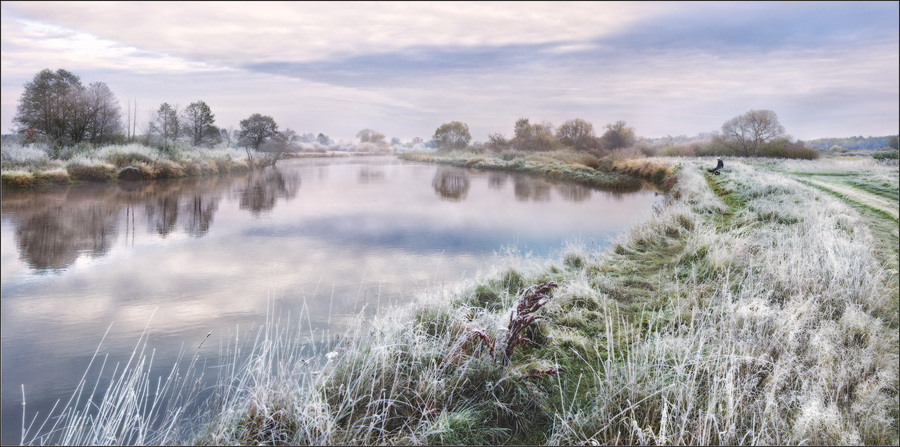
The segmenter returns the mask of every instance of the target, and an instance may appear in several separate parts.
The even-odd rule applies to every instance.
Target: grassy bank
[[[711,159],[653,158],[646,161],[675,173],[666,204],[649,220],[627,232],[610,250],[598,251],[575,245],[555,260],[536,264],[523,259],[504,271],[491,272],[423,298],[420,303],[360,325],[335,343],[311,345],[302,318],[283,324],[273,321],[257,333],[248,361],[237,361],[225,372],[209,410],[212,420],[199,431],[183,432],[163,423],[167,429],[141,441],[211,444],[694,444],[898,444],[898,279],[896,253],[888,251],[890,233],[878,231],[889,224],[889,215],[864,213],[852,201],[805,182],[803,172],[866,172],[888,191],[897,191],[896,166],[728,159],[724,175],[708,175]],[[147,430],[142,418],[127,416],[98,427],[90,421],[74,421],[82,431],[103,434],[79,441],[104,443],[137,438],[133,433]],[[534,172],[584,172],[553,160],[520,162]],[[485,167],[499,162],[465,156],[443,162]]]
[[[236,148],[224,149],[193,148],[189,150],[174,149],[167,151],[139,144],[109,146],[72,152],[63,159],[50,159],[48,149],[36,146],[4,145],[2,152],[2,172],[0,176],[3,188],[28,188],[41,185],[64,184],[89,181],[94,182],[111,182],[121,180],[147,180],[223,174],[248,171],[253,165],[245,150]]]
[[[166,150],[135,143],[122,145],[113,145],[96,148],[73,149],[66,151],[63,158],[51,158],[48,147],[35,144],[26,146],[15,144],[4,145],[0,154],[0,182],[4,188],[24,189],[38,186],[84,182],[114,182],[124,180],[149,180],[216,175],[245,172],[257,167],[272,165],[274,158],[273,154],[238,148],[172,147]],[[334,157],[356,155],[384,155],[384,153],[342,152],[285,152],[279,158]]]
[[[599,158],[591,154],[567,149],[547,152],[532,152],[508,151],[500,153],[484,151],[446,151],[412,152],[402,154],[401,158],[412,161],[447,164],[461,167],[522,172],[540,175],[554,179],[575,182],[589,186],[613,189],[636,190],[641,188],[645,181],[661,189],[667,189],[672,185],[664,183],[674,171],[671,167],[647,158],[640,159],[607,157]]]

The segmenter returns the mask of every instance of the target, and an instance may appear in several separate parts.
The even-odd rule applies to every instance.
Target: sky
[[[139,132],[163,102],[184,107],[200,99],[209,105],[220,128],[239,128],[239,121],[255,113],[272,116],[279,126],[301,133],[323,133],[335,140],[356,141],[356,132],[368,128],[405,142],[417,136],[427,141],[441,124],[459,120],[468,125],[474,141],[485,141],[491,133],[512,137],[515,121],[521,118],[558,125],[577,117],[589,121],[599,135],[607,125],[623,119],[640,137],[691,136],[720,130],[724,122],[752,110],[771,109],[794,139],[897,135],[900,121],[900,34],[898,2],[360,2],[2,2],[2,66],[0,131],[9,134],[24,87],[41,69],[65,69],[79,76],[83,84],[103,81],[119,99],[123,114],[137,103]]]

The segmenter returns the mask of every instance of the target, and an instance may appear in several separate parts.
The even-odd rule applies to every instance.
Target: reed
[[[71,397],[57,412],[58,402],[38,427],[34,425],[38,415],[33,416],[31,423],[26,427],[23,407],[22,443],[32,445],[139,445],[175,443],[186,436],[183,430],[193,428],[184,422],[183,416],[191,411],[196,399],[198,374],[195,355],[186,369],[180,370],[178,366],[183,361],[183,351],[166,377],[152,378],[150,372],[156,351],[147,347],[149,331],[146,327],[125,365],[107,365],[108,356],[99,356],[102,340]],[[94,377],[93,386],[89,381],[89,377]],[[106,372],[111,366],[112,372],[107,376]],[[99,362],[99,369],[94,367]]]

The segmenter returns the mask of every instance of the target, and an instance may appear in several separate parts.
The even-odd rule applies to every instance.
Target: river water
[[[39,411],[39,422],[57,400],[67,401],[97,350],[112,361],[126,361],[146,327],[150,335],[146,342],[155,352],[153,375],[166,375],[180,351],[202,345],[206,365],[220,364],[217,354],[237,329],[262,325],[268,308],[281,312],[307,310],[310,324],[320,330],[341,331],[342,323],[360,314],[371,315],[448,284],[473,278],[476,272],[504,263],[510,249],[537,257],[557,256],[568,240],[602,248],[630,226],[645,220],[662,198],[649,191],[626,193],[610,192],[523,175],[407,162],[389,156],[282,160],[277,167],[240,175],[161,181],[69,186],[37,191],[2,191],[2,279],[2,352],[2,444],[18,443],[21,436],[23,384],[28,422]]]

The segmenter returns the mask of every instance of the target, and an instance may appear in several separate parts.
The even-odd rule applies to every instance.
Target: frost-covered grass
[[[150,370],[153,365],[155,351],[147,346],[149,331],[145,328],[126,364],[109,364],[107,357],[99,355],[102,341],[81,379],[66,403],[57,402],[50,414],[39,420],[37,414],[26,421],[26,391],[23,384],[23,421],[21,443],[27,445],[161,445],[189,436],[184,433],[185,427],[190,427],[182,419],[198,401],[198,389],[194,382],[201,374],[196,367],[198,356],[186,358],[182,352],[166,377],[151,377]]]
[[[9,167],[25,167],[29,166],[38,167],[43,167],[51,164],[50,149],[44,145],[34,144],[29,145],[5,144],[0,149],[0,162],[4,171]]]
[[[865,218],[839,198],[805,184],[766,161],[729,159],[723,176],[708,175],[711,159],[651,159],[678,169],[667,203],[651,218],[622,236],[612,249],[601,251],[573,245],[557,259],[539,264],[521,257],[509,267],[421,297],[420,303],[362,322],[335,343],[314,343],[316,336],[299,324],[272,322],[259,331],[248,356],[235,351],[200,432],[164,441],[209,444],[649,444],[898,444],[898,331],[896,273],[872,254],[878,241]],[[514,320],[523,322],[520,304],[533,297],[534,287],[551,281],[558,285],[518,336],[528,340],[509,349]],[[93,421],[81,419],[77,429],[90,431]],[[140,425],[144,419],[130,416],[122,425]],[[98,443],[112,443],[111,439],[79,438]],[[165,436],[141,438],[156,442]]]
[[[26,145],[6,144],[2,148],[2,184],[7,187],[24,188],[42,184],[56,184],[77,181],[106,181],[167,178],[218,174],[245,171],[253,165],[245,149],[229,148],[201,148],[177,145],[166,150],[135,143],[120,145],[111,145],[98,148],[79,148],[62,150],[62,156],[52,156],[50,148],[40,144]],[[251,151],[254,159],[261,155]]]
[[[546,152],[533,152],[507,151],[499,153],[467,150],[449,151],[414,152],[403,153],[401,157],[408,160],[448,164],[457,166],[484,169],[513,171],[531,173],[545,176],[553,179],[576,182],[590,186],[614,189],[634,190],[642,188],[642,179],[651,182],[660,187],[665,187],[662,181],[671,176],[672,171],[668,166],[645,159],[639,160],[610,157],[599,158],[589,153],[566,149]]]

